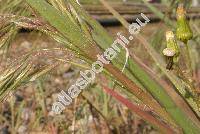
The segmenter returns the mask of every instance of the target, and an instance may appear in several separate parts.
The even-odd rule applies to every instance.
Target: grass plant
[[[87,65],[76,63],[70,58],[68,59],[53,58],[56,62],[52,65],[44,67],[38,70],[34,70],[33,63],[30,57],[36,53],[33,51],[23,57],[14,65],[5,70],[4,73],[0,74],[0,99],[3,99],[9,92],[14,90],[21,85],[37,80],[39,90],[42,95],[38,95],[41,100],[39,103],[42,105],[42,112],[46,114],[43,89],[43,84],[39,78],[64,62],[83,68],[88,68],[88,65],[97,60],[97,55],[103,53],[112,44],[114,40],[100,24],[95,20],[74,0],[14,0],[12,1],[6,0],[7,6],[0,8],[0,33],[1,31],[0,38],[1,38],[0,47],[6,54],[9,50],[10,45],[21,28],[42,32],[61,44],[79,58],[85,61]],[[196,92],[187,98],[186,95],[194,86],[190,86],[191,83],[188,84],[188,78],[184,79],[179,78],[177,74],[165,68],[166,63],[160,55],[148,41],[140,34],[134,37],[143,45],[146,50],[147,54],[151,56],[159,71],[170,83],[174,85],[173,92],[169,90],[165,83],[160,80],[154,71],[148,67],[139,60],[130,56],[127,59],[127,49],[122,50],[117,59],[114,59],[111,64],[105,65],[104,70],[104,74],[112,83],[113,90],[109,87],[109,83],[105,86],[100,86],[101,91],[98,91],[99,97],[103,100],[103,104],[93,103],[90,102],[90,97],[87,92],[83,92],[81,96],[104,118],[108,125],[111,121],[109,118],[109,113],[116,113],[116,111],[109,112],[109,106],[108,106],[110,98],[106,95],[107,93],[126,106],[132,111],[157,128],[162,132],[167,133],[177,133],[196,134],[200,133],[199,112],[199,108],[197,104],[199,97],[194,98]],[[129,28],[129,23],[104,0],[99,0],[121,23],[125,28]],[[146,5],[166,23],[170,28],[174,28],[174,22],[169,19],[150,4],[145,1],[143,1]],[[130,95],[131,99],[127,99],[114,90],[122,89],[127,96]],[[140,108],[136,103],[148,107],[149,111]],[[103,111],[101,111],[99,105],[103,105]],[[96,91],[99,86],[94,86]],[[6,55],[0,59],[5,59]],[[76,109],[76,104],[74,104],[74,109]],[[11,126],[15,127],[14,122]],[[155,74],[154,78],[151,76]]]

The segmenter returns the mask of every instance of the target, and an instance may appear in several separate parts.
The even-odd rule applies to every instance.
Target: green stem
[[[186,60],[188,72],[189,75],[188,78],[189,85],[192,85],[192,91],[191,91],[194,98],[193,98],[196,103],[197,103],[198,109],[200,112],[200,97],[199,93],[200,94],[198,90],[195,88],[194,84],[193,75],[192,60],[189,47],[188,44],[188,42],[185,42],[185,48]]]
[[[192,62],[190,52],[189,47],[187,42],[185,42],[185,53],[186,51],[185,55],[186,53],[186,58],[187,68],[189,72],[189,74],[191,78],[190,82],[191,80],[192,82],[193,71],[192,66]]]

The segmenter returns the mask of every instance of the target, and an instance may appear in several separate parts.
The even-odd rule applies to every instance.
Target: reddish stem
[[[144,111],[138,106],[132,103],[127,99],[120,95],[116,92],[114,90],[110,89],[107,87],[103,86],[103,88],[105,91],[107,93],[119,101],[126,106],[135,113],[143,119],[147,121],[158,128],[165,133],[170,134],[176,133],[171,129],[171,128],[151,115],[148,112]]]

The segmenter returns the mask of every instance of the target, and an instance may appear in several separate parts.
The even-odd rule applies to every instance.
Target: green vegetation
[[[178,54],[174,57],[172,70],[167,70],[165,61],[162,57],[161,49],[166,47],[165,33],[162,33],[164,39],[162,43],[155,37],[154,44],[149,44],[147,40],[140,34],[134,38],[145,48],[146,55],[150,56],[154,66],[150,68],[143,64],[138,58],[131,55],[128,60],[126,68],[122,71],[126,57],[126,50],[123,50],[111,64],[105,65],[104,75],[106,82],[100,80],[89,87],[88,91],[84,91],[81,95],[83,99],[87,101],[87,104],[103,117],[106,123],[112,125],[118,132],[119,126],[112,122],[112,117],[116,116],[117,109],[109,110],[110,97],[108,97],[107,93],[112,96],[131,110],[140,116],[160,131],[166,133],[178,133],[182,132],[188,134],[200,134],[200,129],[199,116],[200,102],[197,87],[197,82],[193,77],[198,67],[191,57],[189,47],[184,53],[177,45],[175,50]],[[10,44],[19,32],[21,28],[37,31],[45,34],[61,44],[66,49],[74,54],[77,58],[61,59],[54,57],[54,64],[37,69],[34,68],[33,54],[37,56],[38,50],[34,49],[23,56],[0,74],[0,94],[1,100],[6,97],[9,92],[14,91],[19,87],[33,81],[37,81],[40,93],[39,98],[45,98],[43,94],[43,84],[40,78],[44,75],[49,73],[56,67],[64,62],[80,68],[87,68],[91,63],[97,59],[97,55],[102,53],[106,49],[110,47],[114,40],[100,24],[95,20],[74,0],[47,0],[14,0],[11,2],[7,0],[0,9],[1,11],[0,21],[1,35],[0,49],[5,53],[1,58],[6,60],[6,53],[9,53]],[[161,19],[171,31],[175,31],[175,23],[152,5],[144,1],[147,7]],[[104,0],[100,0],[103,4],[121,23],[126,29],[130,24],[106,2]],[[178,60],[182,55],[186,55],[182,64],[187,64],[186,68],[181,68]],[[91,93],[95,94],[99,101],[92,102]],[[84,60],[84,64],[80,63],[75,63],[73,60],[78,58]],[[134,103],[150,108],[146,112]],[[40,101],[42,108],[42,112],[46,113],[44,101]],[[193,41],[198,42],[198,34],[194,34]],[[157,42],[160,45],[159,50],[154,49]],[[128,98],[121,97],[125,94]],[[178,27],[179,35],[181,28]],[[174,85],[169,88],[168,84]],[[183,23],[188,25],[188,22]],[[170,47],[168,42],[167,47]],[[167,79],[167,82],[162,79]],[[173,41],[177,39],[173,38]],[[15,126],[13,122],[13,128]],[[194,49],[193,51],[198,51]]]

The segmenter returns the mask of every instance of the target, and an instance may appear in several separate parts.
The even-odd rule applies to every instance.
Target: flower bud
[[[193,35],[193,34],[188,23],[186,16],[186,12],[184,8],[183,4],[179,4],[178,8],[177,9],[177,22],[176,35],[179,40],[185,43],[187,43],[188,40],[192,39]]]
[[[173,65],[173,64],[178,62],[179,52],[180,54],[179,47],[175,39],[174,33],[171,31],[167,31],[166,34],[167,48],[166,47],[163,51],[163,54],[166,56],[167,60],[167,64],[166,69],[171,70]]]
[[[167,31],[166,34],[167,48],[172,49],[170,50],[175,52],[174,56],[176,57],[179,56],[180,52],[179,47],[177,44],[176,40],[175,39],[174,33],[171,31]]]

